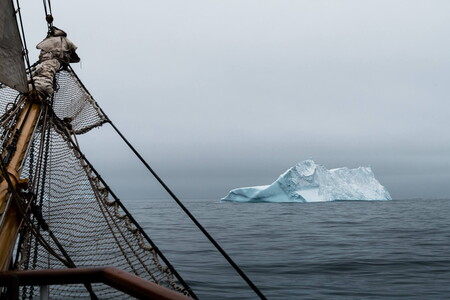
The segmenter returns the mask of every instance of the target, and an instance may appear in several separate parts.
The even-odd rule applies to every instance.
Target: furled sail
[[[23,49],[18,27],[16,21],[14,8],[11,0],[0,0],[0,82],[23,93],[28,92],[27,80],[24,62],[23,59]]]

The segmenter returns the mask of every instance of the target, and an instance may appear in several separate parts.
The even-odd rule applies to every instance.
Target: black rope
[[[190,296],[194,299],[199,299],[190,287],[184,280],[169,261],[164,255],[161,251],[156,245],[150,238],[140,225],[126,208],[121,201],[111,189],[94,167],[86,157],[79,147],[77,143],[74,142],[67,130],[61,130],[59,131],[64,132],[65,136],[72,146],[80,156],[82,160],[84,160],[95,175],[100,181],[108,192],[114,199],[130,220],[139,231],[150,244],[151,246],[156,252],[184,288],[189,292]],[[54,125],[62,129],[64,128],[63,121],[60,120],[52,110]]]
[[[29,199],[28,206],[31,206],[31,211],[40,226],[36,229],[27,212],[28,208],[25,208],[21,201],[21,197],[12,184],[7,168],[8,162],[0,159],[0,169],[4,179],[6,180],[9,188],[8,190],[11,194],[13,200],[14,200],[19,212],[22,216],[25,222],[29,224],[34,230],[36,238],[40,240],[42,245],[48,250],[50,246],[43,238],[39,232],[41,227],[45,230],[58,248],[65,259],[65,262],[56,252],[48,251],[50,253],[70,268],[76,268],[75,264],[67,252],[42,218],[42,215],[39,216],[32,204],[33,199]],[[98,298],[94,292],[90,283],[83,283],[92,300],[98,300]],[[22,131],[32,107],[32,105],[30,105],[17,131],[20,135]],[[43,126],[43,132],[45,129]],[[49,143],[48,139],[46,143]]]
[[[208,239],[222,255],[235,270],[244,280],[259,297],[264,300],[267,299],[264,295],[258,288],[250,279],[240,268],[225,251],[215,240],[200,223],[191,213],[165,183],[150,166],[139,153],[124,136],[109,118],[102,109],[98,105],[98,107],[107,120],[107,121],[138,158],[145,166],[147,169],[163,187],[174,200]],[[78,81],[89,95],[91,95],[73,70],[69,65],[69,69],[77,79]]]
[[[51,34],[53,31],[53,18],[51,4],[50,0],[43,0],[43,4],[44,8],[45,16],[47,22],[48,30],[48,34]],[[48,10],[47,7],[47,2],[48,4]]]
[[[19,212],[27,223],[34,227],[27,213],[27,209],[23,207],[23,205],[21,202],[21,198],[13,187],[13,185],[9,176],[6,166],[2,160],[0,160],[1,173],[3,173],[9,187],[9,191],[11,195],[14,200]],[[76,266],[62,245],[53,233],[48,227],[46,230],[50,237],[66,260],[66,261],[62,260],[56,253],[52,254],[57,258],[58,258],[70,268],[76,268]],[[90,283],[83,283],[89,294],[92,300],[98,300],[98,299],[94,292]],[[50,246],[45,241],[39,233],[37,233],[35,238],[40,238],[49,248]],[[35,213],[32,214],[36,217]]]
[[[17,149],[17,143],[20,135],[24,127],[29,114],[32,108],[31,104],[28,108],[20,126],[17,130],[12,133],[12,138],[11,143],[7,146],[6,147],[7,152],[5,156],[2,160],[4,164],[8,165],[14,154]]]
[[[20,23],[19,21],[22,36],[23,44],[23,55],[24,55],[27,66],[27,70],[28,68],[30,71],[30,78],[33,90],[35,89],[33,78],[31,70],[31,66],[29,58],[29,54],[26,42],[25,33],[22,19],[20,6],[19,4],[19,0],[16,0],[17,12],[19,19]]]
[[[51,2],[52,1],[48,0],[48,3],[50,15],[52,15],[52,9]]]
[[[215,247],[230,264],[235,270],[246,282],[261,299],[267,299],[262,293],[244,272],[240,268],[225,251],[207,231],[178,198],[165,183],[149,165],[139,153],[123,135],[107,116],[108,121],[114,129],[122,139],[152,174],[156,179],[189,217]]]
[[[47,5],[46,0],[43,0],[43,4],[46,17],[48,14]]]

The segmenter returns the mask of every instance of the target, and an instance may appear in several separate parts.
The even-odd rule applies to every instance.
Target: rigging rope
[[[30,228],[37,239],[41,244],[43,246],[51,253],[68,267],[71,268],[76,268],[75,264],[72,260],[69,255],[56,237],[48,227],[44,230],[48,232],[50,237],[60,251],[64,258],[64,259],[54,251],[47,241],[45,241],[39,233],[40,227],[36,228],[30,219],[28,212],[29,208],[33,206],[32,202],[34,197],[30,198],[30,199],[25,208],[22,202],[22,198],[18,194],[12,183],[6,166],[3,160],[0,160],[0,165],[1,171],[4,175],[3,177],[7,182],[9,189],[11,193],[11,197],[15,204],[24,221],[30,226]],[[94,292],[90,283],[83,283],[89,293],[92,300],[96,300],[98,299]],[[36,213],[31,208],[31,211],[36,218]],[[39,225],[44,229],[42,224]]]
[[[126,208],[121,201],[111,189],[101,176],[86,157],[77,144],[72,139],[69,132],[63,131],[67,137],[73,148],[88,165],[98,179],[104,186],[106,190],[107,190],[127,216],[133,224],[146,239],[150,244],[152,248],[156,251],[159,256],[179,281],[189,292],[190,296],[194,299],[199,299],[189,286],[179,274],[169,261],[150,238],[147,234]],[[53,118],[57,124],[58,122],[58,118],[52,110]]]
[[[51,4],[50,0],[43,0],[43,4],[45,13],[45,17],[46,19],[49,31],[50,32],[52,28],[53,18]],[[47,9],[47,2],[48,4],[48,8],[50,9]]]
[[[162,258],[152,242],[122,205],[102,183],[100,179],[78,152],[74,134],[82,133],[106,123],[106,118],[100,112],[96,103],[69,70],[60,70],[56,77],[60,89],[55,89],[53,107],[43,114],[36,124],[31,143],[35,143],[35,147],[26,151],[27,155],[21,170],[23,182],[21,188],[25,191],[33,191],[33,204],[39,205],[42,198],[42,214],[36,209],[30,213],[31,207],[27,210],[29,217],[23,225],[23,246],[15,262],[16,268],[20,270],[26,269],[65,268],[67,263],[50,234],[42,226],[44,220],[70,256],[72,261],[78,266],[98,264],[115,266],[145,279],[181,293],[192,296],[186,284],[181,285],[181,280]],[[0,93],[0,102],[10,116],[12,110],[15,116],[25,116],[27,110],[23,103],[14,105],[10,104],[16,98],[17,92],[8,88],[1,88]],[[0,128],[1,149],[4,157],[6,148],[11,142],[12,131],[18,131],[23,122],[13,116],[1,119],[6,126]],[[83,285],[51,286],[52,293],[67,297],[74,295],[85,298],[90,296]],[[129,299],[122,293],[111,289],[104,285],[93,285],[95,292],[101,299]],[[36,298],[36,291],[22,288],[23,295]],[[35,174],[31,183],[25,176],[30,173]],[[20,201],[24,205],[30,204],[28,196]],[[47,156],[47,147],[50,143],[51,155]],[[51,105],[50,101],[45,101],[44,106]],[[9,202],[13,205],[15,200],[11,197]],[[48,163],[47,173],[43,170]],[[25,226],[30,222],[35,226]],[[49,135],[48,126],[52,127]],[[40,192],[45,188],[44,195]]]
[[[29,75],[33,90],[35,89],[34,84],[33,78],[31,70],[31,66],[29,58],[29,52],[27,47],[24,29],[21,13],[20,5],[19,4],[19,0],[16,0],[17,11],[16,9],[16,11],[19,17],[19,21],[21,32],[23,44],[23,55],[25,58],[26,63],[27,65],[27,69],[30,70],[30,74]]]
[[[43,0],[43,4],[46,17],[48,14],[47,5],[45,0]]]
[[[165,183],[150,166],[139,153],[123,135],[110,119],[107,117],[109,122],[113,128],[122,139],[145,166],[148,170],[163,187],[200,230],[216,248],[235,270],[261,299],[267,299],[262,293],[250,279],[225,251],[218,243],[208,232],[179,199]]]
[[[167,185],[150,166],[140,154],[133,146],[125,137],[100,107],[99,108],[106,118],[108,123],[111,125],[116,132],[127,145],[130,149],[144,165],[147,169],[155,178],[172,198],[180,207],[198,228],[207,238],[228,262],[233,268],[249,286],[259,297],[261,299],[265,300],[267,299],[264,295],[252,281],[233,260],[212,236],[208,232],[201,224],[192,214],[177,196],[173,192]],[[73,69],[69,66],[71,70],[80,83],[82,84]],[[83,84],[83,88],[88,91],[84,86]]]

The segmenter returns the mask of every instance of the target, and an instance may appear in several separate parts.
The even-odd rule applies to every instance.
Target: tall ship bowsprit
[[[142,299],[197,299],[196,295],[127,210],[81,151],[76,137],[106,123],[112,126],[161,184],[261,299],[266,299],[263,295],[191,214],[124,137],[103,111],[76,75],[70,64],[79,62],[75,44],[70,41],[64,31],[54,26],[50,0],[44,1],[45,14],[48,25],[47,37],[36,46],[40,51],[38,63],[30,64],[20,13],[19,1],[0,0],[0,107],[1,111],[0,126],[0,299],[128,299],[132,297]]]

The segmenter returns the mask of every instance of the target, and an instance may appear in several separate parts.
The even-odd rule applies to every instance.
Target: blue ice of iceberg
[[[221,199],[222,201],[245,202],[312,202],[342,200],[393,200],[385,187],[381,185],[375,177],[370,167],[361,167],[350,169],[346,167],[328,170],[324,166],[317,164],[312,160],[306,160],[297,164],[281,175],[276,181],[269,185],[239,188],[231,190],[227,196]]]

